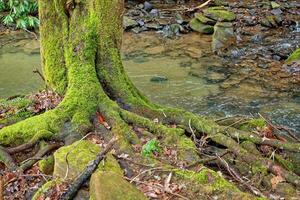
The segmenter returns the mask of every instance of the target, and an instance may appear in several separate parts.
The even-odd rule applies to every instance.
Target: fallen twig
[[[229,165],[224,159],[217,155],[217,159],[221,162],[220,163],[228,172],[234,179],[246,187],[254,194],[258,196],[266,198],[265,197],[265,195],[259,190],[253,186],[243,180],[240,176],[234,169],[229,166]]]
[[[60,199],[63,200],[68,200],[73,199],[84,182],[85,182],[89,179],[92,174],[97,168],[99,164],[105,157],[108,152],[110,152],[117,140],[117,138],[114,138],[110,140],[110,141],[104,149],[97,155],[95,160],[94,160],[87,166],[82,174],[72,183],[70,185],[65,193],[63,193]]]
[[[45,82],[45,79],[42,73],[36,68],[34,71],[33,69],[33,73],[35,73],[39,75],[44,82]]]

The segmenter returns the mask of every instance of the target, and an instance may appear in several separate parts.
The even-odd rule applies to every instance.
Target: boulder
[[[229,11],[224,7],[220,6],[221,7],[211,7],[204,10],[203,9],[204,16],[205,16],[216,21],[224,21],[228,22],[233,21],[236,19],[236,15],[233,12]]]
[[[134,26],[138,26],[138,24],[135,20],[128,18],[130,17],[124,16],[123,19],[123,27],[125,30],[131,28],[136,27]]]
[[[232,45],[235,44],[236,40],[236,38],[234,34],[233,27],[232,23],[228,22],[218,22],[214,27],[214,32],[212,40],[212,50],[215,51],[220,50],[218,49],[223,49],[227,48]]]
[[[190,22],[189,24],[191,28],[195,31],[206,34],[211,34],[215,31],[214,30],[213,26],[205,24],[204,24],[197,19],[195,18],[193,18]]]

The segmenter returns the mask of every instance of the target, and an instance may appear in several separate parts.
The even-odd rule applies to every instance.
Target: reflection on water
[[[38,54],[29,55],[21,51],[20,52],[10,53],[4,53],[0,55],[0,97],[5,97],[12,96],[18,94],[25,94],[37,90],[41,87],[42,83],[41,79],[38,75],[33,73],[36,68],[40,68],[40,58]]]
[[[267,89],[258,82],[249,78],[252,72],[245,68],[237,71],[225,61],[217,58],[206,53],[210,51],[210,39],[205,36],[201,39],[199,35],[192,35],[180,38],[174,41],[163,41],[155,36],[125,35],[125,39],[123,47],[123,57],[125,69],[136,86],[153,101],[167,105],[181,107],[196,113],[219,117],[238,114],[253,115],[260,113],[269,117],[276,122],[294,129],[300,133],[300,102],[299,98],[291,98],[289,94]],[[35,91],[42,87],[41,78],[31,72],[36,68],[40,68],[40,58],[37,52],[36,42],[33,44],[31,40],[23,40],[5,46],[0,49],[0,97],[6,97],[21,93],[24,94]],[[168,77],[168,81],[160,82],[151,82],[150,79],[156,75]]]

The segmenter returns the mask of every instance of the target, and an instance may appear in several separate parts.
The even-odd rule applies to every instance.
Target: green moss
[[[256,128],[262,128],[266,126],[267,124],[267,123],[264,119],[260,118],[256,119],[253,119],[249,120],[241,125],[239,128],[241,130],[249,131]]]
[[[195,18],[199,20],[200,22],[204,24],[215,25],[216,23],[216,21],[206,17],[201,13],[195,13]]]
[[[255,176],[259,174],[263,175],[267,175],[268,174],[268,170],[267,166],[264,166],[260,163],[262,162],[256,161],[258,162],[253,162],[251,165],[251,170],[253,175]]]
[[[41,47],[41,53],[43,69],[44,74],[47,84],[58,93],[63,94],[66,92],[67,84],[66,68],[65,64],[64,55],[64,45],[66,42],[65,38],[67,34],[66,18],[66,14],[57,14],[60,12],[57,12],[60,8],[59,4],[55,1],[39,1],[39,17],[41,22],[39,27],[40,31]]]
[[[203,167],[200,172],[196,172],[187,170],[176,170],[175,173],[178,176],[184,179],[188,180],[192,182],[194,187],[198,185],[203,191],[201,192],[203,192],[210,196],[216,194],[220,195],[221,199],[227,199],[232,198],[232,194],[236,199],[238,197],[242,199],[255,199],[255,197],[249,194],[242,192],[234,185],[226,180],[217,173],[207,168]]]
[[[287,64],[291,63],[295,61],[299,61],[300,59],[300,48],[297,49],[289,56],[285,62]]]
[[[48,157],[39,161],[38,164],[39,168],[43,173],[48,175],[52,174],[54,167],[54,158],[52,155]]]
[[[233,12],[226,10],[226,8],[224,7],[211,7],[204,10],[203,11],[204,15],[207,17],[217,21],[219,20],[223,21],[227,21],[229,22],[235,20],[236,16]]]
[[[189,23],[190,27],[195,31],[206,34],[211,34],[215,31],[214,30],[213,26],[205,24],[201,22],[196,18],[193,18]]]

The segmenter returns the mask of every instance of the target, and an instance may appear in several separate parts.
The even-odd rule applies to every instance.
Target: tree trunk
[[[246,132],[233,128],[219,125],[214,121],[179,109],[169,108],[151,103],[134,86],[125,72],[121,60],[120,49],[122,41],[122,23],[124,4],[123,0],[39,0],[39,5],[42,64],[47,85],[57,92],[64,96],[63,101],[54,109],[4,128],[0,130],[0,144],[12,146],[30,141],[34,142],[43,139],[49,139],[58,138],[66,141],[69,136],[84,134],[94,129],[93,120],[97,112],[102,115],[111,128],[109,137],[118,136],[118,148],[120,152],[132,153],[132,144],[140,144],[139,139],[132,129],[130,125],[144,128],[162,138],[163,144],[175,144],[178,148],[179,159],[183,160],[192,165],[199,158],[197,154],[198,150],[192,140],[185,135],[192,135],[196,138],[207,137],[210,143],[221,149],[226,149],[233,153],[238,162],[243,168],[254,172],[258,170],[265,176],[272,172],[275,176],[279,168],[284,179],[298,188],[300,184],[299,176],[281,166],[277,165],[269,159],[260,155],[254,156],[248,148],[240,146],[239,142],[248,141],[254,146],[265,145],[293,152],[300,152],[300,144],[292,142],[283,142],[276,140],[265,140],[250,132]],[[152,122],[154,118],[159,118],[159,123]],[[171,128],[170,124],[177,124],[175,128]]]

